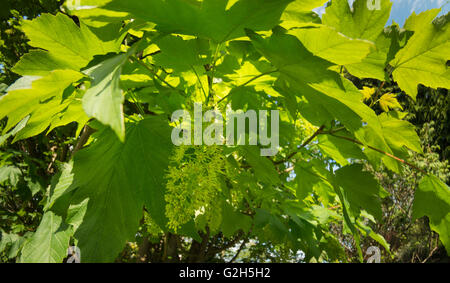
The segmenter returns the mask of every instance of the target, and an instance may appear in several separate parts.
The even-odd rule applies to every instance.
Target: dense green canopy
[[[11,71],[21,76],[0,96],[0,115],[5,152],[1,154],[0,184],[14,192],[20,183],[29,188],[28,199],[43,215],[32,218],[39,226],[28,231],[0,226],[0,251],[7,250],[19,262],[63,262],[69,246],[80,247],[82,262],[112,262],[122,257],[126,243],[138,242],[147,249],[140,257],[145,261],[214,261],[216,254],[238,243],[279,246],[295,254],[301,250],[303,261],[363,261],[368,242],[382,248],[386,262],[393,257],[389,240],[376,229],[385,222],[386,212],[383,204],[397,196],[383,187],[379,170],[398,177],[412,169],[419,184],[411,190],[410,222],[427,215],[430,229],[437,233],[446,250],[450,254],[450,189],[445,183],[448,171],[439,176],[432,167],[415,163],[412,156],[424,156],[423,145],[414,126],[405,119],[407,113],[396,98],[400,93],[413,104],[422,87],[445,90],[450,89],[450,26],[447,15],[437,19],[439,8],[417,14],[413,13],[402,28],[395,25],[385,29],[391,7],[390,0],[381,0],[381,10],[369,10],[365,0],[356,0],[351,8],[346,0],[332,0],[321,19],[311,10],[328,2],[323,0],[82,0],[67,2],[63,11],[40,14],[32,19],[20,20],[20,30],[25,34],[30,51],[21,57]],[[223,114],[228,110],[278,110],[280,114],[279,153],[272,157],[259,156],[261,146],[199,145],[174,146],[169,138],[175,125],[169,118],[177,108],[194,112],[194,103],[202,103],[205,110],[214,109]],[[46,157],[36,157],[49,168],[37,182],[30,162],[16,163],[18,156],[32,156],[33,144],[55,144]],[[8,203],[0,201],[0,209],[11,210]],[[394,93],[387,88],[393,85],[399,90]],[[15,152],[18,144],[22,153]]]

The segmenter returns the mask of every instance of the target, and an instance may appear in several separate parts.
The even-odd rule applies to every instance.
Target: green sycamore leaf
[[[88,198],[78,203],[74,204],[70,204],[67,209],[66,223],[71,225],[73,228],[75,232],[83,222],[84,221],[84,217],[86,214],[87,209],[89,201],[89,199]]]
[[[78,128],[77,133],[81,131],[82,128],[89,119],[84,112],[81,106],[81,97],[72,94],[70,97],[60,102],[60,97],[55,97],[54,99],[50,100],[31,113],[31,116],[23,130],[17,133],[13,141],[21,140],[38,134],[48,129],[46,132],[47,134],[55,128],[61,126],[74,122],[78,122]],[[69,88],[70,92],[74,90]]]
[[[297,186],[296,195],[299,200],[302,200],[306,198],[314,192],[318,195],[320,200],[325,206],[332,202],[334,198],[333,187],[331,183],[332,177],[329,171],[325,169],[324,165],[321,161],[317,160],[312,160],[309,162],[300,162],[295,165],[295,170]]]
[[[358,145],[342,139],[337,138],[331,135],[320,135],[318,138],[318,146],[325,155],[333,159],[342,166],[350,165],[351,159],[366,159],[361,149]],[[339,131],[339,136],[348,136],[343,133]]]
[[[30,52],[21,57],[20,61],[14,66],[13,71],[18,74],[25,76],[44,76],[51,72],[55,70],[60,70],[69,69],[78,70],[77,66],[74,66],[68,62],[55,58],[51,53],[46,51],[40,50],[31,50]]]
[[[388,63],[388,54],[390,50],[391,44],[391,40],[383,33],[374,41],[375,45],[375,49],[373,50],[360,62],[350,64],[346,64],[345,67],[352,75],[362,78],[374,78],[384,82],[385,78],[385,69]]]
[[[73,207],[78,205],[79,209],[85,209],[84,217],[74,235],[78,242],[84,262],[105,262],[114,260],[125,244],[127,240],[132,240],[137,231],[142,215],[144,204],[151,216],[160,227],[164,227],[167,221],[165,217],[164,180],[165,171],[168,165],[171,148],[170,129],[167,122],[162,117],[150,117],[143,120],[127,124],[127,132],[125,144],[121,142],[109,128],[105,128],[96,134],[96,142],[75,154],[72,173],[75,181],[74,186],[78,187],[74,192],[70,202]],[[81,203],[88,199],[87,210]],[[76,211],[71,210],[70,215],[77,215]],[[73,221],[79,216],[74,216]]]
[[[36,80],[41,78],[41,76],[25,76],[21,77],[17,80],[11,85],[6,87],[7,88],[3,91],[7,93],[8,92],[16,90],[23,89],[31,88],[31,86],[32,82]]]
[[[258,109],[265,106],[266,100],[263,98],[267,98],[267,94],[263,92],[257,92],[254,88],[250,87],[237,87],[232,89],[228,94],[227,99],[231,100],[231,108],[234,110],[238,110],[240,109],[244,111],[248,109]]]
[[[450,253],[450,188],[435,176],[433,175],[427,175],[421,180],[417,189],[416,190],[414,199],[412,216],[414,220],[423,216],[428,216],[430,220],[430,228],[438,233],[441,241],[444,245],[448,253]]]
[[[404,146],[418,153],[423,153],[419,137],[418,136],[414,125],[406,121],[394,118],[386,113],[382,113],[379,117],[380,121],[382,125],[383,131],[385,138],[391,149],[399,151],[405,150]]]
[[[279,93],[283,95],[286,100],[287,107],[292,116],[295,117],[296,111],[298,110],[304,118],[308,121],[313,125],[319,126],[324,125],[328,125],[334,118],[333,114],[326,109],[329,108],[322,105],[338,105],[338,102],[331,99],[324,99],[317,95],[313,95],[306,91],[301,94],[303,95],[299,97],[297,96],[301,93],[291,87],[290,79],[285,78],[281,75],[275,83],[275,87]],[[297,87],[294,85],[295,89]]]
[[[295,11],[299,11],[297,12],[304,11],[310,11],[315,8],[319,7],[326,3],[329,0],[302,0],[300,1],[294,1],[287,6],[286,11],[290,11],[288,12]]]
[[[292,30],[288,33],[297,37],[310,52],[317,56],[339,65],[343,65],[361,62],[369,53],[373,49],[375,49],[375,45],[370,42],[357,39],[350,38],[338,32],[334,29],[330,27],[319,25],[320,26],[306,27]]]
[[[293,36],[285,34],[278,30],[270,38],[264,38],[254,32],[246,30],[254,45],[282,74],[279,78],[286,81],[278,85],[284,86],[282,90],[304,96],[309,103],[317,103],[313,109],[324,108],[328,111],[323,117],[329,118],[330,116],[342,122],[348,130],[354,134],[362,143],[376,147],[392,154],[384,138],[381,125],[374,111],[362,102],[362,94],[351,82],[343,78],[338,74],[328,69],[332,64],[327,61],[313,55],[304,47],[298,39]],[[388,168],[397,172],[400,168],[396,162],[387,156],[376,156],[369,152],[373,161],[381,158]],[[363,122],[368,124],[363,127]]]
[[[8,116],[8,122],[3,131],[7,132],[18,123],[26,117],[30,115],[26,126],[16,134],[14,141],[36,135],[45,130],[52,122],[53,117],[60,112],[69,107],[76,98],[71,95],[74,89],[70,86],[84,76],[81,73],[70,70],[56,70],[43,77],[24,77],[20,79],[8,89],[8,93],[0,98],[0,118]],[[77,116],[77,122],[84,123],[86,120],[82,113]],[[64,100],[62,95],[66,89],[70,96]]]
[[[258,232],[258,237],[264,241],[273,241],[276,243],[281,243],[287,239],[285,238],[290,235],[289,231],[287,227],[281,220],[277,215],[271,214],[268,210],[258,208],[255,215],[254,220],[254,226]]]
[[[380,197],[386,196],[386,192],[383,189],[369,172],[363,172],[363,166],[359,164],[352,164],[336,170],[336,184],[342,187],[345,197],[350,205],[350,210],[354,212],[356,217],[361,210],[365,210],[377,219],[381,219],[382,215]]]
[[[208,38],[217,43],[223,42],[246,35],[243,28],[250,28],[256,30],[268,30],[275,26],[278,22],[284,9],[293,0],[242,0],[238,1],[220,0],[189,1],[177,0],[166,1],[162,0],[153,0],[149,1],[133,0],[125,1],[117,0],[113,0],[102,7],[104,9],[124,12],[128,12],[137,18],[142,19],[157,24],[156,28],[163,32],[191,35]]]
[[[399,87],[414,99],[417,94],[417,85],[422,84],[428,87],[435,88],[450,88],[450,72],[448,71],[447,62],[450,58],[450,25],[447,21],[444,25],[438,26],[433,24],[432,21],[439,13],[441,9],[433,9],[417,15],[414,12],[405,26],[414,30],[414,34],[408,41],[405,47],[398,52],[395,57],[390,63],[394,69],[393,76]]]
[[[205,66],[212,60],[209,49],[209,42],[202,39],[195,39],[185,40],[178,36],[165,36],[155,41],[161,52],[153,56],[153,60],[155,65],[163,67],[164,70],[173,69],[169,71],[175,75],[179,75],[180,83],[177,87],[185,83],[184,87],[191,87],[188,91],[189,94],[192,90],[198,93],[192,96],[199,101],[204,100],[209,92],[209,85],[206,73]]]
[[[103,41],[105,45],[118,49],[127,33],[131,32],[132,26],[139,25],[136,21],[129,21],[129,15],[125,12],[118,12],[101,9],[99,6],[104,5],[111,0],[77,0],[75,1],[66,1],[66,7],[64,7],[68,14],[72,16],[76,16],[83,24],[87,25],[92,32],[101,40]],[[111,50],[111,52],[117,51],[119,50]]]
[[[62,105],[57,109],[61,109],[61,111],[55,114],[51,119],[51,123],[47,133],[51,132],[55,128],[66,125],[74,121],[78,122],[78,128],[76,132],[78,136],[85,124],[88,122],[89,118],[86,114],[83,109],[82,102],[82,97],[83,93],[76,90],[75,89],[75,93],[70,98],[66,99]]]
[[[9,166],[4,166],[0,167],[0,183],[4,183],[5,181],[9,181],[9,184],[11,184],[11,186],[16,186],[22,174],[22,171],[17,167],[7,165]]]
[[[388,63],[387,60],[390,44],[390,40],[384,35],[383,30],[386,23],[389,17],[392,4],[390,0],[380,0],[381,9],[368,10],[367,0],[356,0],[353,5],[353,12],[346,0],[335,0],[327,7],[322,19],[324,24],[333,27],[338,31],[352,38],[369,40],[375,43],[376,48],[371,50],[367,57],[360,62],[356,62],[345,66],[350,73],[361,78],[375,78],[380,80],[384,80],[384,69]]]
[[[20,236],[16,234],[12,234],[4,233],[1,229],[0,231],[0,252],[4,252],[11,248],[13,245],[19,241],[20,241]],[[15,256],[16,255],[12,256],[15,257]]]
[[[38,76],[25,76],[20,78],[9,87],[6,94],[0,97],[0,118],[2,119],[8,116],[8,122],[3,131],[4,134],[15,126],[26,117],[34,110],[37,108],[37,104],[41,99],[44,100],[52,97],[55,91],[54,87],[36,92],[32,91],[32,85],[34,81],[40,81],[39,85],[41,86],[44,81],[55,81],[53,77],[58,77],[58,82],[62,84],[64,88],[70,84],[72,80],[71,78],[64,79],[58,75],[62,74],[58,72],[53,74],[52,79],[50,77],[39,80],[42,78]],[[57,85],[52,83],[48,86],[55,86]]]
[[[214,93],[219,97],[230,96],[233,92],[238,91],[238,88],[244,86],[250,86],[254,87],[253,93],[263,91],[267,94],[276,97],[281,96],[273,89],[273,84],[276,79],[275,77],[276,71],[270,63],[260,58],[245,60],[246,56],[253,56],[248,54],[243,54],[244,58],[238,58],[243,55],[237,55],[229,55],[225,56],[221,64],[217,68],[215,76],[221,78],[223,82],[213,85]],[[254,49],[253,54],[254,57],[261,57]],[[235,47],[232,43],[237,43],[237,41],[232,41],[229,45]],[[242,95],[242,99],[248,99],[247,95]],[[241,95],[234,95],[236,98]],[[241,41],[238,43],[243,43],[245,41]],[[246,43],[251,44],[250,42],[245,42]]]
[[[330,5],[326,9],[322,18],[323,24],[336,28],[336,30],[352,38],[369,40],[374,42],[382,32],[389,17],[392,4],[390,0],[380,0],[381,9],[376,9],[370,10],[367,6],[367,0],[356,0],[353,4],[353,12],[347,0],[333,0]]]
[[[272,162],[267,158],[260,155],[260,148],[253,146],[240,146],[242,153],[246,158],[247,162],[251,165],[257,178],[262,181],[268,184],[278,184],[280,181],[279,176]]]
[[[106,4],[112,0],[78,0],[76,1],[66,1],[65,6],[66,9],[70,15],[74,15],[81,19],[84,23],[92,28],[97,29],[102,29],[113,23],[113,24],[118,23],[129,18],[129,14],[125,12],[121,11],[116,11],[106,10],[99,7]]]
[[[225,237],[230,237],[234,235],[237,231],[242,230],[247,233],[251,226],[252,220],[250,216],[246,215],[234,210],[232,206],[226,202],[224,202],[222,208],[222,217],[221,230]]]
[[[71,192],[77,187],[76,180],[72,171],[73,167],[73,161],[69,161],[69,162],[61,164],[59,171],[52,179],[51,185],[49,187],[49,196],[46,203],[44,207],[44,211],[50,210],[62,215],[67,211],[68,201],[68,197],[62,201],[60,199],[67,195]]]
[[[31,116],[27,116],[19,122],[12,130],[5,134],[1,136],[0,137],[0,146],[2,146],[8,138],[13,136],[15,135],[25,127],[30,117]]]
[[[384,247],[384,249],[390,253],[390,246],[389,244],[383,236],[373,231],[373,229],[369,226],[365,225],[362,221],[358,220],[356,221],[356,225],[359,230],[362,234],[371,238],[377,242]]]
[[[135,48],[131,48],[128,53],[122,53],[106,60],[84,71],[84,73],[92,78],[92,82],[90,87],[86,92],[82,99],[83,109],[89,117],[94,117],[104,124],[110,126],[115,132],[122,142],[124,141],[125,135],[125,130],[123,108],[124,97],[119,85],[122,66],[125,64]]]
[[[305,0],[301,1],[294,1],[289,4],[284,11],[281,17],[282,22],[281,26],[287,29],[294,27],[298,27],[304,23],[312,22],[316,23],[320,23],[321,21],[320,17],[315,13],[310,11],[314,8],[322,6],[322,5],[329,0]]]
[[[196,226],[196,224],[194,220],[190,220],[190,221],[184,224],[179,228],[178,229],[179,233],[188,236],[186,237],[190,237],[198,242],[201,242],[202,240],[201,236],[199,235],[198,230]]]
[[[29,263],[62,263],[63,259],[67,256],[67,250],[69,246],[69,242],[72,231],[71,227],[64,223],[61,216],[57,215],[51,211],[49,211],[44,213],[43,218],[37,230],[24,246],[21,253],[20,262]]]
[[[31,40],[27,43],[31,46],[47,50],[48,54],[42,51],[31,52],[18,63],[15,70],[23,75],[32,75],[41,74],[46,71],[64,68],[69,68],[75,70],[79,70],[90,62],[95,55],[118,51],[118,43],[104,42],[97,37],[87,26],[81,23],[79,28],[73,20],[64,14],[59,13],[55,15],[47,14],[43,14],[37,18],[30,21],[24,21],[22,28],[26,35]]]
[[[200,66],[202,67],[210,61],[209,54],[205,54],[205,58],[200,58],[200,55],[207,52],[204,45],[208,46],[208,42],[200,39],[183,40],[180,36],[166,36],[156,41],[156,43],[161,51],[161,52],[153,56],[156,64],[165,68],[171,68],[178,72],[192,71],[196,67]]]

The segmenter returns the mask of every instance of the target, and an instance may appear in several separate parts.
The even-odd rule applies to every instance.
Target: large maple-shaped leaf
[[[109,128],[105,128],[96,135],[96,142],[87,148],[80,151],[75,155],[72,173],[77,188],[71,201],[72,205],[80,204],[88,198],[88,204],[83,219],[74,235],[78,242],[84,262],[101,262],[114,260],[125,244],[127,240],[132,240],[137,230],[142,214],[143,205],[146,206],[151,216],[161,227],[165,226],[164,176],[168,163],[171,148],[170,129],[166,120],[159,117],[152,117],[133,123],[128,123],[126,140],[123,144]]]
[[[54,57],[50,52],[42,50],[31,50],[30,52],[21,57],[20,61],[14,66],[13,71],[18,74],[25,76],[45,76],[50,72],[56,70],[60,70],[69,69],[78,70],[79,65],[77,64],[72,65],[71,63]]]
[[[364,39],[374,42],[376,46],[361,62],[357,62],[345,65],[347,69],[351,74],[364,78],[370,77],[380,80],[384,80],[384,69],[388,63],[387,61],[390,44],[390,40],[384,35],[383,30],[386,23],[389,17],[392,3],[388,0],[384,0],[380,1],[381,7],[380,11],[376,9],[372,10],[368,9],[366,0],[358,0],[353,3],[353,11],[346,0],[334,0],[326,9],[323,19],[323,24],[333,27],[338,31],[352,38]]]
[[[359,164],[353,164],[341,168],[336,171],[336,181],[339,186],[341,186],[344,191],[345,197],[350,203],[350,209],[358,215],[360,210],[365,210],[374,216],[378,219],[381,219],[382,215],[380,198],[386,195],[386,193],[370,173],[363,171],[363,166]]]
[[[80,104],[80,94],[74,88],[70,89],[71,84],[82,78],[81,73],[76,72],[89,63],[95,55],[102,54],[118,50],[120,42],[105,42],[101,40],[86,26],[81,22],[79,27],[72,19],[62,14],[53,15],[45,14],[31,21],[24,21],[23,30],[30,40],[29,45],[38,48],[23,56],[13,69],[16,73],[26,76],[8,90],[8,94],[1,99],[2,107],[0,111],[0,116],[8,115],[8,124],[4,131],[10,129],[27,115],[31,115],[26,126],[16,136],[15,140],[27,138],[40,133],[50,126],[50,129],[76,121],[82,126],[88,119]],[[20,82],[36,80],[32,84],[24,85],[18,88]]]
[[[359,140],[365,144],[373,146],[392,154],[384,138],[381,125],[374,111],[361,101],[361,95],[355,86],[335,72],[329,70],[331,63],[314,55],[305,48],[296,37],[276,31],[270,38],[264,38],[251,31],[247,32],[254,45],[283,75],[282,79],[286,81],[282,86],[281,90],[294,93],[299,96],[304,96],[309,103],[316,103],[317,107],[326,109],[329,114],[343,123]],[[398,171],[398,164],[387,156],[370,156],[374,160],[383,159],[384,163],[392,170]],[[363,127],[363,121],[368,124]],[[372,154],[369,150],[367,154]]]
[[[222,42],[245,35],[244,28],[250,28],[256,30],[268,30],[275,26],[278,22],[284,9],[293,0],[242,0],[238,1],[220,0],[189,1],[181,0],[152,0],[148,1],[134,0],[125,1],[117,0],[113,0],[101,8],[118,11],[127,12],[138,18],[155,23],[160,31],[171,32],[209,38],[217,42]]]
[[[161,50],[162,51],[154,56],[155,64],[156,64],[165,68],[171,68],[178,72],[192,71],[196,67],[201,66],[203,69],[203,65],[207,64],[209,61],[200,57],[203,48],[201,47],[202,41],[197,39],[185,40],[178,36],[166,36],[156,41],[156,43]],[[210,60],[212,58],[206,58]]]
[[[418,91],[417,85],[422,84],[428,87],[437,88],[450,88],[450,73],[448,70],[447,63],[450,58],[450,25],[447,21],[444,24],[436,25],[432,23],[433,19],[438,15],[441,9],[434,9],[422,13],[418,15],[413,14],[405,25],[406,28],[411,28],[415,33],[409,40],[405,47],[398,52],[395,57],[390,63],[394,69],[393,76],[401,88],[409,95],[415,99]]]
[[[353,75],[362,78],[373,78],[377,79],[381,81],[385,80],[385,68],[388,63],[389,59],[389,54],[391,43],[391,39],[383,33],[374,41],[376,47],[360,62],[353,63],[345,65],[345,69]]]
[[[419,137],[418,136],[414,125],[406,121],[394,118],[386,113],[382,113],[379,117],[381,124],[382,124],[383,132],[387,142],[392,149],[397,150],[404,150],[404,147],[412,150],[419,153],[423,153]]]
[[[340,32],[352,38],[363,39],[375,41],[382,32],[389,17],[392,4],[390,0],[380,0],[381,9],[374,9],[370,10],[367,5],[368,0],[356,0],[353,4],[353,9],[351,9],[347,0],[333,0],[330,5],[326,8],[326,11],[322,18],[323,24],[333,27]]]
[[[30,115],[26,125],[17,135],[15,139],[23,139],[38,134],[46,129],[53,121],[54,116],[66,109],[74,110],[71,105],[76,101],[73,94],[74,90],[70,85],[84,77],[81,73],[70,70],[56,70],[43,77],[32,77],[26,76],[19,80],[10,87],[7,94],[0,98],[0,118],[8,116],[8,123],[4,130],[5,133],[26,117]],[[70,120],[58,121],[58,125],[65,124],[74,121],[82,123],[86,122],[86,117],[80,108],[75,120]],[[63,99],[63,92],[67,91],[67,98]],[[58,116],[62,119],[64,114]]]
[[[360,62],[367,56],[372,49],[375,49],[375,45],[367,41],[350,38],[338,32],[334,29],[326,26],[314,26],[312,27],[308,27],[291,30],[289,33],[297,37],[310,52],[329,61],[339,65],[343,65]]]
[[[105,42],[101,40],[86,26],[81,22],[79,28],[73,20],[64,14],[58,13],[57,15],[43,14],[39,17],[30,21],[24,21],[22,28],[26,35],[31,40],[27,43],[33,47],[39,48],[49,51],[34,51],[23,57],[14,70],[23,75],[41,75],[43,71],[67,68],[78,70],[87,65],[95,55],[102,54],[118,50],[119,45],[117,43]]]
[[[448,253],[450,253],[450,188],[435,176],[425,176],[420,182],[415,194],[413,206],[413,220],[423,216],[428,216],[430,220],[430,225],[431,229],[437,232]]]

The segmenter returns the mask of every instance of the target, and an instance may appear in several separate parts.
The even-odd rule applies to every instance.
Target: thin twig
[[[235,255],[233,257],[229,262],[229,263],[233,263],[237,258],[244,247],[248,240],[248,238],[247,238],[245,239],[244,239]]]
[[[323,125],[311,136],[299,147],[297,151],[293,152],[284,159],[279,161],[274,162],[275,165],[281,164],[286,162],[288,161],[296,155],[299,151],[299,150],[307,145],[312,141],[320,134],[321,134],[323,130],[325,127],[325,125]]]
[[[422,261],[422,263],[425,263],[432,257],[436,250],[438,250],[438,246],[436,246],[430,253],[425,260]]]
[[[345,127],[340,127],[338,128],[332,129],[328,131],[322,131],[321,134],[332,134],[342,131],[346,129]]]
[[[379,149],[369,145],[365,145],[361,142],[359,141],[348,137],[335,135],[333,134],[329,134],[332,136],[346,140],[360,145],[365,146],[373,150],[383,154],[396,160],[417,170],[425,174],[427,174],[427,172],[420,168],[398,157],[394,156],[394,155]]]

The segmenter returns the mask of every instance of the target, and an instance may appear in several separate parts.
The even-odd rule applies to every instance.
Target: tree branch
[[[248,242],[248,237],[244,239],[235,255],[233,257],[229,262],[229,263],[233,263],[237,258],[247,242]]]
[[[218,253],[232,247],[233,246],[241,239],[244,234],[242,230],[240,230],[236,236],[231,240],[227,243],[221,246],[214,246],[208,249],[207,254],[206,252],[208,258],[209,257],[213,256]]]

